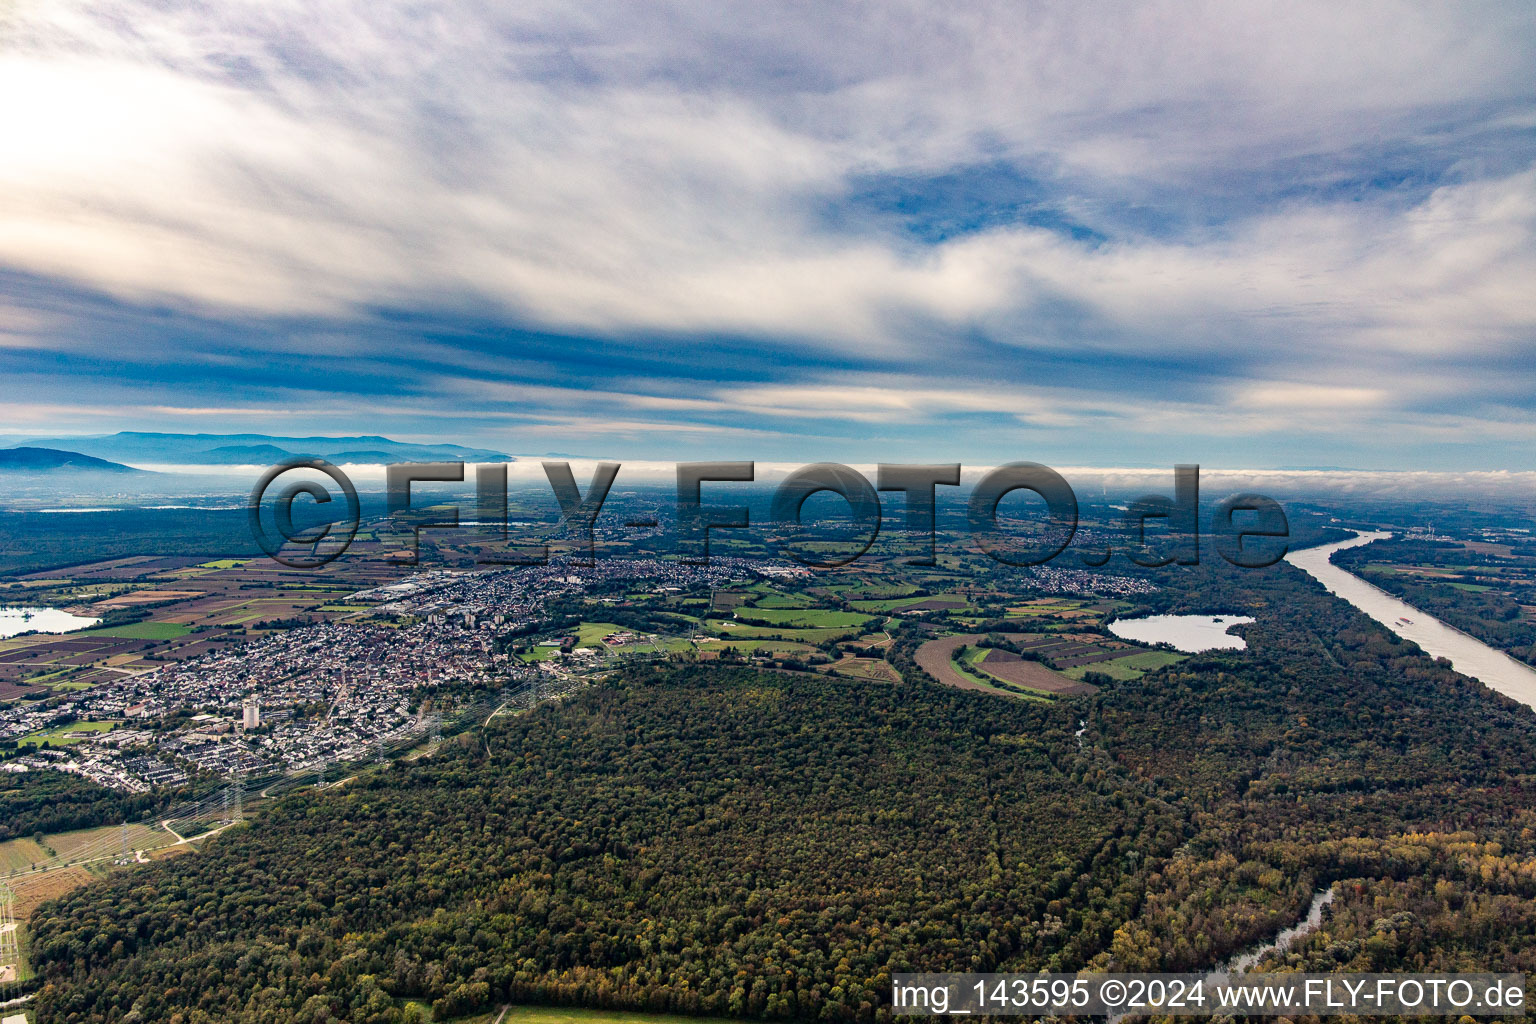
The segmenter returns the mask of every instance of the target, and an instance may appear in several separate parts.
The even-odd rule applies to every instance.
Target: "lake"
[[[1308,573],[1334,595],[1339,596],[1404,639],[1411,640],[1431,656],[1447,658],[1458,672],[1477,679],[1492,689],[1532,707],[1536,707],[1536,670],[1402,601],[1330,562],[1331,553],[1392,536],[1387,532],[1363,532],[1348,540],[1289,553],[1285,560]]]
[[[53,608],[29,607],[0,607],[0,638],[8,637],[27,632],[64,633],[97,625],[102,621],[98,618],[78,616]]]
[[[1193,653],[1216,649],[1246,649],[1246,642],[1242,637],[1229,634],[1227,630],[1232,626],[1254,622],[1253,617],[1237,615],[1156,615],[1146,617],[1117,620],[1109,624],[1108,629],[1120,638],[1146,644],[1168,643],[1182,652]]]

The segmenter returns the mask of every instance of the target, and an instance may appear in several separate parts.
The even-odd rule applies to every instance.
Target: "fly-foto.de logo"
[[[1289,525],[1281,505],[1254,492],[1234,494],[1211,505],[1202,522],[1198,465],[1174,467],[1172,495],[1150,493],[1125,504],[1119,519],[1120,539],[1080,546],[1067,554],[1079,529],[1079,504],[1073,488],[1059,472],[1036,462],[1014,462],[988,469],[969,491],[964,514],[965,532],[978,550],[998,563],[1015,566],[1040,566],[1064,555],[1087,567],[1105,566],[1118,552],[1140,567],[1199,564],[1204,533],[1218,556],[1236,567],[1261,568],[1277,563],[1288,551]],[[902,529],[914,550],[907,564],[935,565],[939,488],[960,487],[961,464],[877,464],[874,480],[844,464],[818,463],[789,472],[773,490],[767,521],[769,547],[777,554],[813,568],[845,567],[867,553],[883,530],[887,502],[902,509]],[[292,567],[318,567],[336,559],[350,547],[362,522],[362,508],[355,485],[341,469],[319,458],[297,458],[272,466],[257,482],[247,503],[251,533],[263,552]],[[503,464],[474,466],[475,495],[469,505],[413,506],[412,485],[465,483],[465,463],[397,463],[386,467],[384,517],[387,526],[406,531],[414,542],[423,530],[472,526],[488,539],[506,541],[509,528],[507,467]],[[752,527],[751,508],[710,500],[710,485],[755,482],[755,462],[677,463],[673,549],[683,564],[708,565],[712,532]],[[541,464],[578,561],[590,562],[595,552],[595,528],[623,464],[599,462],[583,491],[567,461]],[[830,543],[804,513],[808,499],[823,492],[839,496],[847,504],[853,535]],[[998,512],[1003,499],[1016,492],[1029,492],[1044,502],[1044,515],[1029,524]],[[482,564],[525,565],[546,563],[550,551],[547,544],[481,560]],[[322,512],[334,507],[339,514],[317,525],[296,526],[295,505],[302,497]],[[1148,525],[1165,525],[1159,544],[1148,540]],[[636,529],[660,526],[655,518],[625,522]]]

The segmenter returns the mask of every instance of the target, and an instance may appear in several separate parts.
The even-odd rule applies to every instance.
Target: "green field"
[[[1023,617],[1045,615],[1058,615],[1082,610],[1083,603],[1073,602],[1032,605],[1010,606],[1007,610],[1007,617]]]
[[[192,632],[190,627],[176,623],[145,621],[118,626],[95,629],[86,631],[86,635],[106,636],[124,638],[161,640],[178,638]]]
[[[1036,691],[1003,684],[980,669],[976,662],[991,652],[988,648],[972,647],[963,658],[951,658],[951,664],[957,673],[973,682],[987,691],[1020,699],[1048,702],[1052,700],[1052,696],[1042,691]]]
[[[893,612],[902,610],[931,601],[939,601],[954,602],[948,607],[934,610],[948,612],[973,612],[977,609],[963,596],[952,594],[933,594],[925,596],[915,596],[875,600],[860,600],[852,602],[853,606],[861,611],[874,612]]]
[[[1047,691],[1039,690],[1016,683],[1006,683],[988,673],[982,663],[992,652],[991,648],[973,646],[967,651],[963,660],[957,659],[954,663],[957,669],[977,681],[1015,691],[1027,696],[1038,695],[1040,699],[1052,699],[1053,695]]]
[[[0,874],[7,874],[14,871],[27,871],[34,865],[50,861],[52,856],[31,838],[9,840],[0,844]]]
[[[560,648],[555,646],[534,646],[528,651],[523,653],[519,656],[524,662],[533,663],[546,661],[556,657],[560,654]]]
[[[577,647],[597,647],[602,646],[602,640],[610,634],[618,632],[634,632],[630,628],[611,623],[597,622],[581,622],[577,628]]]
[[[626,655],[634,655],[645,656],[650,655],[679,653],[693,650],[695,646],[690,639],[683,637],[661,637],[646,633],[635,633],[637,639],[624,645],[604,646],[613,657],[622,657]]]
[[[881,600],[899,598],[914,594],[920,588],[913,584],[869,584],[860,586],[847,596],[851,597],[852,593],[856,593],[860,599]]]
[[[712,629],[733,638],[778,639],[813,644],[818,644],[833,640],[843,639],[857,635],[861,630],[855,627],[841,628],[803,628],[747,625],[727,620],[711,620],[707,625]]]
[[[832,674],[845,677],[885,683],[894,682],[895,671],[883,660],[867,658],[852,658],[834,664],[829,670]]]
[[[758,609],[800,609],[812,607],[813,603],[809,598],[799,594],[790,594],[770,593],[754,600],[751,607]]]
[[[57,681],[49,683],[49,687],[52,691],[59,692],[77,692],[83,690],[89,689],[95,684],[83,682],[67,681]]]
[[[772,626],[786,626],[794,628],[821,629],[861,627],[874,620],[874,616],[853,612],[808,608],[771,608],[753,607],[736,611],[738,617],[760,620]]]
[[[75,745],[83,741],[88,734],[96,734],[110,732],[117,724],[112,722],[77,722],[21,737],[18,746],[39,746],[46,741],[54,747]]]
[[[837,583],[823,587],[827,592],[836,594],[839,598],[847,600],[881,600],[898,598],[914,594],[919,588],[913,584],[845,583]]]
[[[43,842],[57,854],[60,860],[67,862],[83,859],[109,858],[121,855],[124,844],[131,850],[150,850],[172,845],[177,840],[161,827],[135,823],[124,826],[115,825],[48,835]]]
[[[1110,661],[1072,667],[1062,670],[1062,674],[1081,681],[1088,672],[1098,672],[1120,681],[1132,680],[1140,677],[1146,673],[1184,660],[1185,655],[1164,651],[1144,651]]]
[[[817,648],[805,643],[782,640],[751,640],[747,639],[737,640],[733,639],[700,644],[698,648],[701,652],[717,651],[725,648],[729,648],[744,652],[765,651],[772,655],[802,657],[817,653]]]

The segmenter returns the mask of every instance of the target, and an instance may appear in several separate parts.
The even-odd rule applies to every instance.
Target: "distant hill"
[[[262,444],[258,445],[228,445],[216,447],[208,450],[207,454],[216,457],[221,462],[227,459],[237,459],[241,462],[263,462],[292,457],[293,453],[271,444]]]
[[[387,452],[374,450],[372,451],[352,451],[335,453],[329,457],[331,461],[339,463],[362,463],[373,464],[393,461],[396,457]],[[495,460],[479,460],[483,461],[497,461]]]
[[[137,474],[145,472],[134,468],[72,451],[37,447],[19,447],[8,449],[0,449],[0,473],[29,473],[69,471],[122,474]]]
[[[515,460],[504,453],[449,444],[419,444],[400,442],[381,436],[293,437],[253,434],[182,434],[139,432],[121,432],[117,434],[29,440],[27,444],[65,448],[100,459],[137,463],[192,465],[236,465],[269,463],[297,456],[318,457],[334,462],[367,462],[378,463],[422,461],[510,462]]]

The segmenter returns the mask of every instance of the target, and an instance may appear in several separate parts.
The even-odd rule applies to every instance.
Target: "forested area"
[[[1070,734],[1070,710],[982,700],[957,692],[752,673],[695,671],[682,676],[642,675],[491,729],[485,741],[387,771],[337,792],[292,797],[249,829],[181,861],[112,879],[36,918],[36,958],[50,979],[39,1004],[43,1019],[237,1021],[400,1020],[389,996],[423,996],[444,1017],[502,1000],[554,1000],[740,1015],[867,1017],[883,1002],[889,971],[922,967],[981,970],[1023,957],[1039,963],[1082,964],[1136,908],[1142,886],[1130,865],[1160,861],[1185,838],[1178,817],[1143,784],[1114,770],[1086,771]]]
[[[106,788],[76,776],[48,771],[17,774],[0,772],[0,841],[46,833],[74,830],[138,819],[172,803],[179,795],[168,790],[145,794],[130,794]]]
[[[42,1022],[399,1022],[404,999],[421,999],[442,1018],[507,1002],[550,1002],[756,1017],[864,1021],[888,1016],[888,975],[899,970],[1203,969],[1298,918],[1316,887],[1335,886],[1335,917],[1293,957],[1355,969],[1467,968],[1536,971],[1536,785],[1533,713],[1422,656],[1288,567],[1246,572],[1212,566],[1163,571],[1149,609],[1253,614],[1248,651],[1203,655],[1087,697],[1042,704],[935,687],[898,649],[902,685],[698,667],[642,671],[507,722],[433,758],[396,765],[324,794],[299,793],[193,856],[132,871],[72,894],[34,917],[35,957],[47,983],[37,1001]]]
[[[129,509],[61,515],[25,512],[0,512],[0,574],[22,574],[135,555],[169,555],[206,554],[210,557],[247,557],[256,554],[245,509]]]

